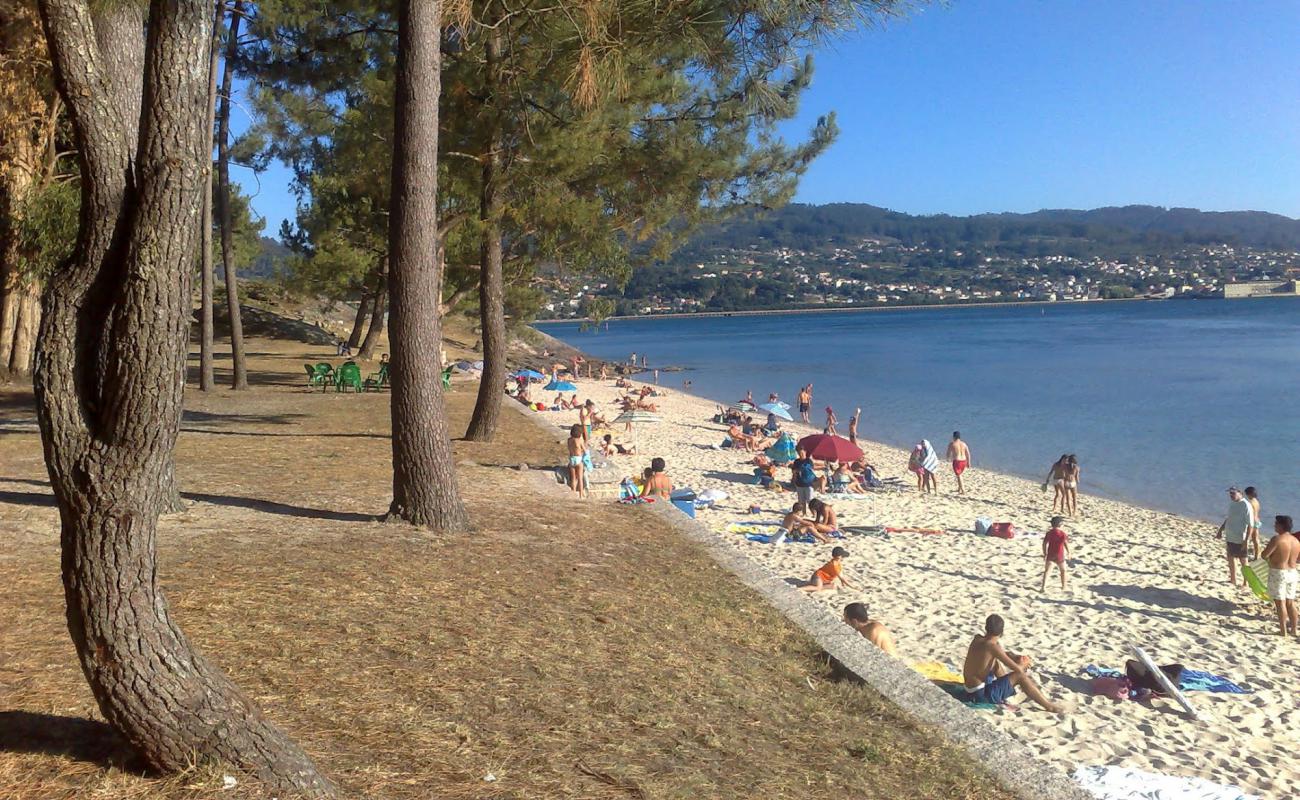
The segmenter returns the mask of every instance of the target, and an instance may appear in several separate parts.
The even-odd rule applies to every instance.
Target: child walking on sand
[[[1044,568],[1040,588],[1040,592],[1045,590],[1046,581],[1052,564],[1056,565],[1060,575],[1062,591],[1066,589],[1067,582],[1066,569],[1066,560],[1069,556],[1068,537],[1061,526],[1065,520],[1063,516],[1054,516],[1051,520],[1051,529],[1045,536],[1043,542]]]
[[[843,561],[850,554],[845,548],[836,546],[832,551],[831,560],[815,571],[807,584],[799,587],[801,591],[811,593],[838,589],[842,587],[857,590],[861,590],[848,581],[843,575]]]

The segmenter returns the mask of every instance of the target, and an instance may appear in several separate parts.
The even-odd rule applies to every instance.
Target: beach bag
[[[976,534],[981,536],[988,535],[993,524],[992,520],[988,518],[976,518],[974,527]]]
[[[1107,697],[1114,700],[1127,700],[1129,696],[1130,684],[1128,678],[1106,677],[1098,677],[1090,681],[1089,686],[1090,692],[1094,695]]]
[[[816,474],[810,460],[806,460],[798,465],[795,474],[795,482],[797,486],[804,487],[809,487],[813,486],[816,480]]]
[[[1010,522],[999,522],[993,523],[989,531],[989,535],[997,538],[1008,539],[1013,539],[1016,534],[1014,527]]]

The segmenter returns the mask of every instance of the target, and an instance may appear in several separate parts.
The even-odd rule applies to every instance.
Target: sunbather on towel
[[[846,605],[843,611],[844,621],[884,652],[889,655],[897,657],[896,645],[892,634],[881,622],[870,619],[867,607],[864,603],[856,602]]]
[[[1053,713],[1064,713],[1064,707],[1049,701],[1026,671],[1031,662],[1029,658],[1004,649],[1000,641],[1005,625],[1003,618],[995,614],[987,617],[985,634],[974,636],[968,649],[963,668],[965,702],[983,702],[1003,704],[1015,695],[1017,688],[1022,689],[1027,696],[1046,710]]]
[[[830,543],[832,539],[818,530],[813,521],[805,516],[808,512],[808,506],[802,502],[796,502],[789,513],[785,516],[781,524],[781,529],[778,533],[778,540],[785,535],[797,535],[803,533],[809,534],[822,543]]]
[[[861,589],[848,581],[843,574],[843,561],[850,554],[844,547],[835,547],[832,551],[830,560],[813,573],[808,583],[799,587],[801,591],[812,593],[833,590],[843,587],[857,590]]]

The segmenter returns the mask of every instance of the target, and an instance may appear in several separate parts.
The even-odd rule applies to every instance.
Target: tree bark
[[[482,233],[480,261],[479,302],[484,364],[475,405],[465,438],[474,441],[491,441],[494,437],[498,423],[507,369],[507,348],[504,309],[503,257],[500,225],[501,205],[499,192],[501,136],[496,107],[501,41],[500,25],[492,26],[485,47],[486,66],[488,79],[488,96],[484,106],[488,129],[488,151],[485,155],[481,171],[480,214]]]
[[[439,0],[399,0],[394,149],[389,234],[390,350],[393,465],[393,497],[388,518],[446,531],[466,528],[469,520],[460,498],[441,389],[441,273],[438,266],[437,184],[440,75],[441,7]]]
[[[368,360],[373,358],[374,351],[377,347],[385,326],[385,318],[387,310],[387,291],[382,285],[373,300],[368,329],[364,339],[357,354],[359,359]]]
[[[348,348],[354,350],[358,347],[365,331],[366,324],[370,317],[373,300],[373,294],[368,286],[364,286],[362,291],[354,321],[347,343]]]
[[[232,363],[232,387],[236,390],[248,389],[241,316],[239,304],[237,270],[233,260],[233,235],[230,203],[229,152],[231,97],[233,89],[233,63],[238,54],[238,37],[244,9],[244,0],[235,0],[230,17],[223,68],[222,85],[219,99],[217,144],[218,148],[218,196],[217,207],[221,229],[221,244],[230,328]]]
[[[302,751],[264,718],[257,706],[194,649],[172,619],[159,582],[156,557],[157,522],[180,422],[191,309],[190,289],[202,184],[206,50],[213,13],[208,0],[152,0],[146,41],[142,5],[128,2],[86,4],[85,0],[40,0],[43,23],[78,148],[82,198],[81,222],[72,257],[52,275],[45,289],[35,388],[46,462],[61,518],[62,569],[69,629],[83,672],[104,716],[155,770],[180,771],[199,761],[217,760],[252,773],[280,790],[323,796],[333,790]]]
[[[218,66],[220,47],[220,31],[223,24],[225,9],[225,0],[216,0],[209,59],[207,112],[205,134],[207,149],[206,168],[204,172],[205,183],[202,197],[201,276],[200,320],[201,326],[200,359],[200,390],[209,392],[215,388],[214,369],[214,337],[213,304],[214,274],[212,230],[213,226],[213,193],[212,156],[217,95]]]

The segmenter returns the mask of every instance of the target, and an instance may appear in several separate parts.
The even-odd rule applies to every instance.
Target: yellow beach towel
[[[962,675],[954,671],[949,665],[935,661],[925,661],[913,664],[912,668],[926,678],[936,682],[953,682],[960,683],[964,680]]]

